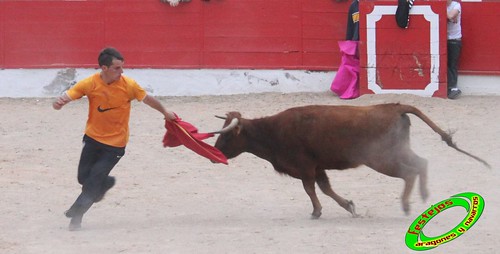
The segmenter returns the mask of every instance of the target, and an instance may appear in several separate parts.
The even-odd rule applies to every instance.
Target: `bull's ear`
[[[235,127],[235,131],[236,135],[239,135],[243,127],[240,123]]]

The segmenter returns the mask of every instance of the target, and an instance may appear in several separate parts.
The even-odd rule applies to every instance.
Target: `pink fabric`
[[[163,147],[174,147],[178,146],[183,145],[200,155],[209,159],[212,161],[228,164],[227,159],[221,151],[214,147],[204,142],[201,140],[215,136],[210,133],[198,133],[198,129],[190,123],[182,121],[178,116],[176,120],[170,121],[165,121],[165,126],[167,130],[164,136],[163,141]]]
[[[339,41],[338,43],[342,56],[341,63],[338,71],[331,85],[331,90],[338,95],[341,99],[350,99],[359,97],[359,79],[360,63],[358,53],[358,41]]]

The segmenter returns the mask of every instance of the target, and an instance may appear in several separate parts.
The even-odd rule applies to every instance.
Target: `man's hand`
[[[458,17],[460,13],[457,9],[454,9],[448,12],[447,13],[447,19],[449,22],[456,23],[458,22]]]
[[[180,1],[181,0],[161,0],[161,2],[165,3],[169,3],[170,5],[174,7],[178,5]]]
[[[61,95],[56,101],[54,101],[52,105],[55,110],[59,110],[66,104],[72,100],[65,94]]]
[[[165,115],[164,113],[165,119],[165,120],[170,121],[177,119],[177,117],[174,112],[170,111],[167,110]]]

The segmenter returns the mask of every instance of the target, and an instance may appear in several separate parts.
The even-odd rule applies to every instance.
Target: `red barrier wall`
[[[351,0],[339,3],[334,0],[213,0],[209,1],[193,0],[189,3],[182,3],[176,8],[156,0],[89,0],[73,1],[51,0],[0,0],[0,68],[50,68],[73,67],[96,67],[97,52],[105,46],[115,46],[126,56],[128,68],[234,68],[336,70],[340,62],[337,41],[344,40],[348,6]],[[497,25],[500,21],[500,1],[463,2],[463,14],[464,48],[460,68],[463,72],[500,74],[500,51],[495,51],[495,43],[500,41]]]
[[[497,48],[500,41],[500,1],[496,0],[484,0],[481,2],[461,2],[462,8],[462,53],[459,66],[462,73],[481,74],[491,74],[500,75],[500,52]]]
[[[94,67],[96,63],[96,55],[101,48],[111,45],[121,50],[127,60],[127,67],[180,68],[237,68],[310,69],[327,70],[337,67],[340,60],[336,41],[343,39],[345,32],[347,2],[295,0],[241,0],[235,1],[213,0],[208,2],[197,0],[174,7],[156,0],[101,0],[79,1],[20,1],[9,0],[0,2],[0,68]]]

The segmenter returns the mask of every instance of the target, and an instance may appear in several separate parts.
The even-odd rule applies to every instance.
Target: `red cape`
[[[208,133],[198,133],[198,129],[190,123],[183,121],[177,116],[177,119],[170,121],[165,120],[165,126],[167,130],[164,136],[163,141],[163,147],[175,147],[181,145],[183,145],[200,155],[214,161],[226,164],[228,164],[227,159],[221,151],[214,147],[208,144],[203,142],[202,140],[214,136],[214,134]]]

